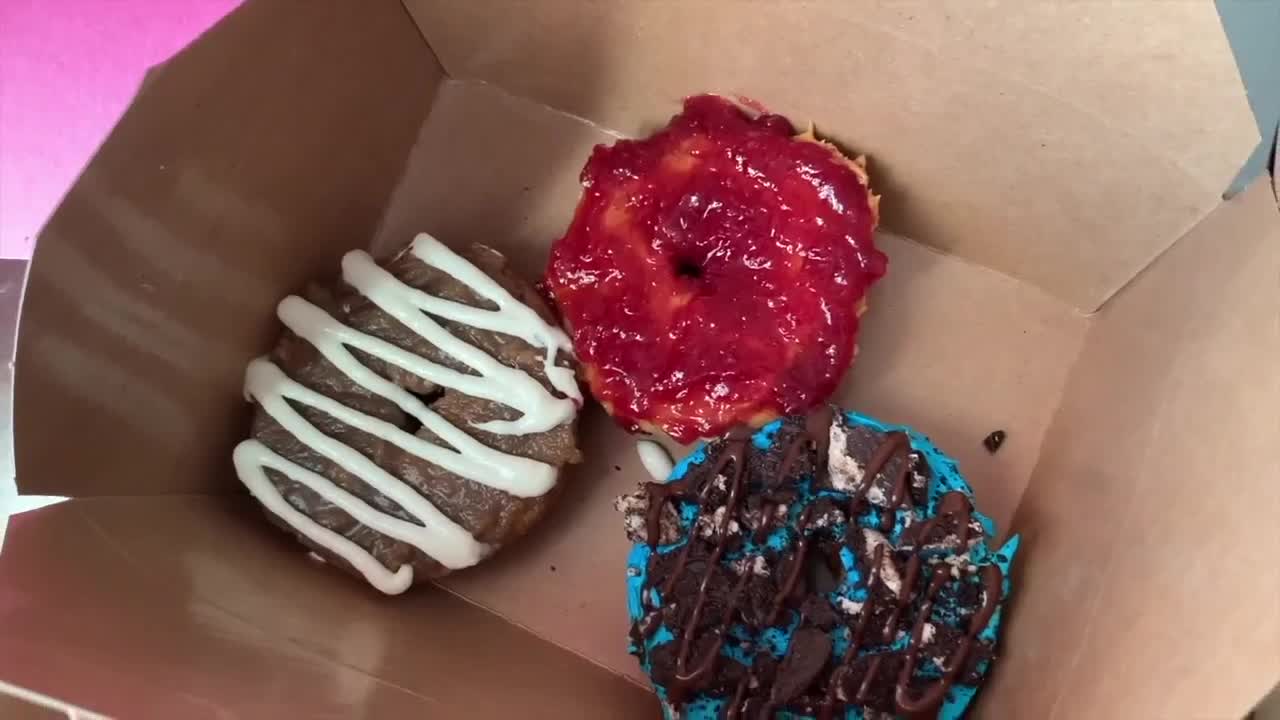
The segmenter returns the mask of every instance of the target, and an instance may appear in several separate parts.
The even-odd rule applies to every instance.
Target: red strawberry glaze
[[[664,431],[681,442],[719,435],[738,423],[759,424],[781,414],[802,412],[827,399],[854,358],[859,313],[866,289],[885,273],[887,260],[872,241],[877,213],[862,171],[825,144],[793,138],[792,124],[778,115],[751,116],[723,97],[704,95],[686,99],[683,111],[652,137],[596,147],[581,174],[584,192],[569,229],[554,245],[544,281],[569,327],[591,391],[624,427]]]

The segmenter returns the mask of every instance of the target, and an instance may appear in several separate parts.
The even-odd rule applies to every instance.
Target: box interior
[[[1243,717],[1280,677],[1280,566],[1273,560],[1280,543],[1280,447],[1275,443],[1280,383],[1274,360],[1280,345],[1280,214],[1265,177],[1208,216],[1095,317],[1068,381],[1013,524],[1026,540],[1015,612],[1003,645],[1004,665],[988,691],[1007,702],[1009,717],[1037,717],[1054,707],[1053,717],[1122,717]]]
[[[856,17],[834,6],[804,15],[754,3],[749,17],[727,4],[541,2],[536,13],[497,2],[285,5],[251,0],[154,74],[43,231],[31,270],[18,345],[14,416],[18,482],[23,492],[74,495],[74,502],[14,519],[0,564],[0,616],[23,653],[0,655],[0,677],[102,711],[127,715],[141,697],[175,713],[399,715],[498,717],[517,707],[529,717],[655,717],[657,709],[626,649],[622,565],[627,545],[610,501],[644,478],[630,438],[592,406],[582,424],[586,461],[572,472],[561,504],[529,538],[485,564],[406,597],[384,598],[315,562],[264,523],[236,480],[228,458],[249,424],[240,389],[244,364],[271,344],[276,300],[337,269],[337,257],[354,246],[387,252],[424,229],[455,245],[478,241],[500,248],[533,279],[574,208],[579,169],[593,145],[660,126],[684,94],[709,89],[758,98],[870,155],[874,186],[883,191],[891,274],[872,292],[856,365],[836,401],[891,421],[912,423],[956,458],[999,528],[1026,536],[1002,660],[979,710],[990,717],[1240,717],[1280,674],[1280,622],[1265,604],[1280,586],[1268,549],[1278,546],[1280,453],[1266,441],[1280,393],[1270,360],[1280,352],[1280,218],[1265,182],[1224,205],[1217,198],[1257,136],[1213,11],[1183,3],[1136,34],[1127,8],[955,12],[951,22],[882,8]],[[1087,81],[1070,64],[1100,50],[1106,64]],[[1178,65],[1180,83],[1155,82],[1155,59]],[[1010,437],[997,455],[982,450],[981,438],[999,428]],[[1169,58],[1159,40],[1178,36],[1185,51]],[[696,42],[703,27],[727,28],[714,42]],[[1052,27],[1102,28],[1064,39]]]
[[[677,2],[553,0],[515,12],[506,0],[478,0],[461,6],[448,0],[404,0],[447,73],[456,78],[484,80],[632,136],[660,126],[686,94],[709,89],[759,100],[799,122],[811,120],[850,147],[873,156],[887,227],[945,252],[1029,281],[1086,313],[1095,309],[1213,208],[1259,139],[1230,50],[1212,4],[1173,2],[1156,14],[1140,3],[1028,3],[1012,0],[932,8],[908,3],[742,3],[732,0]]]

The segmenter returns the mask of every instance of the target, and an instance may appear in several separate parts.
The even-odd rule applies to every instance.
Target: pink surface
[[[166,60],[241,2],[238,0],[0,0],[0,258],[30,258],[37,232],[130,101],[148,68]]]

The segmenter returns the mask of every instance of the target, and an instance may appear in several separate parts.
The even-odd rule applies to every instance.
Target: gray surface
[[[1280,0],[1215,0],[1247,91],[1250,104],[1256,118],[1262,140],[1226,193],[1228,197],[1242,190],[1254,179],[1265,172],[1273,156],[1280,116]]]

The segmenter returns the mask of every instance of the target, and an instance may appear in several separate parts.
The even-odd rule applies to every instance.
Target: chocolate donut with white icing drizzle
[[[576,417],[581,402],[568,338],[553,324],[548,308],[531,286],[512,275],[499,252],[477,245],[459,255],[429,235],[423,234],[383,266],[360,250],[343,257],[341,281],[281,300],[277,313],[286,330],[270,355],[250,362],[244,391],[255,407],[252,435],[233,452],[237,475],[272,518],[325,560],[356,573],[382,592],[395,595],[417,582],[476,564],[529,529],[542,515],[555,494],[560,468],[577,460]]]
[[[675,467],[668,482],[649,484],[619,502],[635,547],[627,567],[633,648],[661,697],[667,718],[756,720],[777,717],[824,719],[916,717],[961,718],[992,664],[1017,536],[998,549],[988,547],[995,528],[973,505],[973,493],[950,460],[914,430],[826,408],[805,418],[785,418],[754,432],[741,430],[701,447]]]

